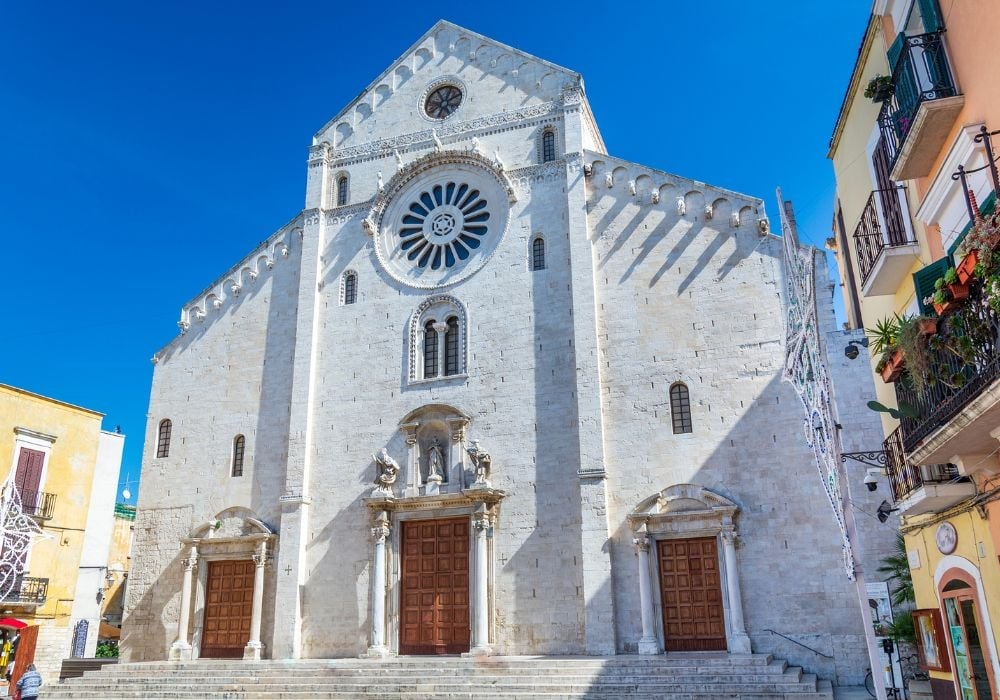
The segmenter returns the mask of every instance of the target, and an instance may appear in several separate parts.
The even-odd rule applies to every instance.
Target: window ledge
[[[409,382],[410,385],[424,385],[436,383],[444,383],[456,380],[460,380],[464,381],[468,379],[470,375],[464,373],[428,378],[411,379]]]

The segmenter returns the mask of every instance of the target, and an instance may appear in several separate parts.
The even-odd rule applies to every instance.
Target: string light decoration
[[[783,379],[793,386],[802,403],[805,413],[804,426],[805,442],[812,452],[827,497],[842,537],[843,563],[848,580],[855,580],[856,564],[845,517],[840,480],[840,448],[836,417],[816,304],[815,249],[800,244],[795,230],[782,206],[783,201],[780,188],[777,193],[781,215],[784,254],[786,325],[785,357]]]
[[[49,538],[32,518],[23,512],[21,497],[14,480],[15,475],[13,469],[0,493],[0,556],[0,602],[19,595],[28,553],[35,541]]]

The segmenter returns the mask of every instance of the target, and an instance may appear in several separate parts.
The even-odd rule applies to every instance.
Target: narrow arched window
[[[555,160],[555,133],[551,130],[547,130],[543,133],[542,140],[542,162],[549,162]]]
[[[424,325],[424,378],[431,378],[438,376],[438,334],[434,327],[436,321],[430,320]]]
[[[532,243],[532,261],[531,270],[541,270],[545,269],[545,248],[544,239],[540,236],[534,239]]]
[[[345,206],[348,202],[348,177],[345,175],[341,175],[337,180],[336,196],[337,206]]]
[[[344,272],[343,301],[344,304],[353,304],[356,302],[357,294],[357,275],[353,272]]]
[[[168,419],[164,419],[159,424],[157,448],[156,456],[159,458],[164,458],[169,456],[169,452],[172,426],[172,422]]]
[[[233,442],[232,466],[231,475],[234,477],[239,477],[243,475],[244,458],[245,448],[245,437],[242,435],[237,435]]]
[[[681,383],[676,383],[670,387],[670,396],[673,431],[676,434],[689,433],[693,432],[690,406],[689,391],[685,384]]]
[[[459,323],[457,317],[450,317],[447,322],[447,328],[445,336],[445,375],[448,376],[459,374]]]

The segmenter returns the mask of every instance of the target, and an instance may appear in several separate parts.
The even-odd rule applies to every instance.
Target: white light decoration
[[[34,520],[23,512],[20,494],[14,483],[13,469],[0,493],[0,540],[3,544],[0,556],[0,600],[6,600],[13,595],[16,596],[19,591],[29,551],[36,539],[48,538]]]
[[[791,384],[802,402],[806,416],[804,420],[805,442],[812,450],[825,492],[841,534],[843,562],[848,579],[854,581],[856,568],[852,546],[846,523],[840,481],[840,449],[833,400],[816,306],[815,267],[815,249],[800,244],[795,231],[782,210],[781,219],[783,238],[786,293],[786,337],[783,379]],[[778,189],[779,209],[784,204]]]

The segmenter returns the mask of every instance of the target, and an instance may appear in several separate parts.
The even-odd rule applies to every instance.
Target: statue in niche
[[[478,487],[488,487],[491,473],[491,455],[480,447],[478,440],[474,440],[471,448],[466,449],[473,463],[475,479],[474,485]]]
[[[435,438],[428,452],[428,475],[427,482],[439,484],[445,480],[443,476],[445,468],[443,453],[437,438]]]
[[[378,496],[394,497],[392,487],[398,476],[400,469],[399,464],[390,456],[384,447],[378,454],[372,456],[376,466],[375,488],[372,494]]]

